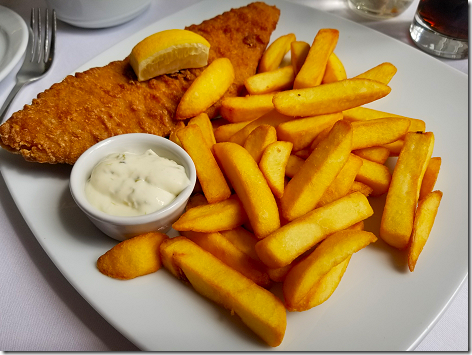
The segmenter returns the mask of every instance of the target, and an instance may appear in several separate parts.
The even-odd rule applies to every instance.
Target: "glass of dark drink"
[[[426,52],[441,57],[453,59],[460,59],[468,57],[468,0],[420,0],[416,14],[410,27],[410,31],[411,37],[417,46]]]

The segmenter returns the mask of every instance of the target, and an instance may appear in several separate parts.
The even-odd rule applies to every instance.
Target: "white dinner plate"
[[[21,58],[26,49],[28,38],[28,29],[26,24],[22,18],[18,14],[3,6],[0,6],[0,81],[2,81],[11,71]]]
[[[392,91],[388,96],[369,105],[373,108],[424,120],[428,131],[434,131],[436,140],[433,156],[443,157],[441,171],[436,185],[444,194],[433,230],[412,274],[406,267],[406,253],[395,250],[380,240],[354,255],[338,288],[325,303],[308,311],[287,313],[287,327],[284,340],[276,351],[394,351],[414,349],[441,315],[466,277],[468,268],[468,77],[415,48],[357,24],[310,8],[287,2],[270,0],[281,9],[281,18],[271,40],[293,31],[300,40],[311,43],[319,28],[338,28],[340,36],[335,52],[344,63],[348,76],[354,76],[383,62],[392,62],[399,69],[390,84]],[[251,351],[271,350],[235,316],[199,295],[190,287],[177,280],[164,268],[153,274],[127,281],[119,281],[102,275],[96,268],[96,259],[116,243],[97,230],[75,204],[68,189],[70,166],[49,166],[25,162],[22,158],[1,150],[0,157],[2,174],[20,211],[36,237],[55,264],[75,288],[105,319],[142,350]],[[248,0],[217,1],[209,0],[197,4],[160,21],[137,33],[82,66],[79,71],[125,57],[139,40],[157,31],[199,23],[234,7],[244,6]],[[366,229],[377,234],[383,199],[374,197],[371,202],[376,214],[366,221]]]

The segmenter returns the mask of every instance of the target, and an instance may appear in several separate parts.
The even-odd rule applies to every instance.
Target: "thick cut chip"
[[[409,132],[406,136],[404,146],[399,156],[393,172],[391,182],[388,191],[380,225],[380,237],[388,244],[399,249],[403,249],[407,247],[409,242],[413,227],[415,211],[417,206],[422,180],[431,157],[434,145],[434,136],[432,132],[428,132],[424,133],[420,132],[416,133]]]
[[[420,201],[422,199],[431,192],[432,192],[436,183],[440,168],[441,164],[441,157],[435,157],[430,159],[423,178],[419,197]]]
[[[328,187],[334,180],[350,156],[352,141],[352,130],[349,123],[341,120],[336,122],[328,135],[310,155],[300,169],[290,181],[285,188],[284,194],[280,200],[280,206],[282,215],[289,221],[301,216],[314,209]]]
[[[180,231],[213,232],[215,232],[232,229],[243,224],[247,221],[247,215],[241,202],[236,195],[232,195],[231,197],[220,202],[197,206],[186,211],[172,226],[175,230]]]
[[[295,41],[291,42],[291,63],[294,70],[295,76],[299,71],[303,65],[308,54],[310,47],[310,46],[307,42],[301,41]]]
[[[428,239],[432,229],[443,194],[441,191],[434,191],[426,195],[423,199],[419,201],[415,217],[408,257],[408,265],[411,272],[414,271],[418,258],[424,247]]]
[[[219,126],[214,129],[214,134],[216,142],[224,142],[229,141],[230,138],[235,134],[241,130],[252,121],[245,121],[243,122],[224,124]]]
[[[373,190],[371,187],[365,184],[358,181],[354,181],[351,187],[349,192],[350,194],[354,192],[359,192],[366,196],[366,197],[370,196]]]
[[[216,142],[215,135],[214,137],[213,127],[208,115],[206,113],[202,113],[198,115],[189,120],[188,125],[192,125],[193,124],[197,125],[200,129],[205,141],[210,149]]]
[[[358,181],[367,185],[372,188],[371,195],[375,197],[383,194],[387,192],[390,186],[392,176],[387,166],[362,158],[361,158],[363,163],[356,177],[356,181]]]
[[[185,127],[186,126],[184,122],[182,121],[178,121],[178,123],[176,123],[176,125],[175,129],[171,132],[169,136],[169,140],[170,140],[178,145],[182,147],[181,143],[178,137],[177,136],[177,131]]]
[[[240,122],[251,121],[260,117],[274,108],[272,100],[275,93],[268,93],[270,94],[254,95],[249,95],[242,97],[227,97],[223,98],[220,112],[223,118],[232,123]]]
[[[309,88],[283,91],[275,94],[273,101],[275,109],[283,114],[287,115],[304,117],[339,112],[380,99],[390,93],[391,88],[382,83],[367,79],[353,78]]]
[[[256,74],[246,79],[244,84],[248,92],[252,95],[261,94],[265,94],[288,89],[292,88],[295,76],[294,71],[292,65],[287,66],[270,71]]]
[[[335,53],[332,53],[329,58],[327,63],[325,72],[322,81],[323,84],[339,81],[347,79],[347,75],[343,64],[339,58],[337,57]]]
[[[295,78],[294,85],[294,89],[308,88],[320,85],[322,81],[328,60],[335,48],[339,37],[339,31],[335,29],[320,29],[316,35],[303,65]]]
[[[217,158],[236,193],[240,199],[248,216],[251,226],[255,234],[259,238],[263,238],[280,227],[280,221],[277,203],[264,177],[257,164],[246,149],[237,144],[228,142],[214,144],[214,151]]]
[[[311,291],[330,270],[342,262],[351,255],[377,240],[376,236],[370,232],[354,230],[344,230],[335,233],[326,238],[311,254],[292,268],[287,275],[283,284],[283,290],[286,308],[290,311],[303,311],[311,308],[310,299],[310,295]]]
[[[238,144],[242,146],[251,132],[257,127],[261,125],[267,124],[276,127],[280,124],[294,119],[294,117],[289,116],[280,114],[275,110],[273,110],[244,126],[243,128],[230,137],[229,141]]]
[[[384,164],[386,162],[390,155],[390,150],[387,148],[383,146],[374,146],[376,147],[371,147],[355,150],[352,151],[352,153],[364,159],[372,161],[380,164]]]
[[[160,250],[163,264],[174,276],[190,283],[197,292],[238,315],[245,324],[269,345],[275,347],[281,344],[284,337],[286,326],[286,311],[283,304],[274,294],[259,286],[249,279],[231,268],[215,257],[185,237],[175,237],[162,244]]]
[[[188,231],[181,234],[188,238],[205,250],[209,252],[230,267],[239,272],[260,286],[267,288],[271,283],[269,276],[265,269],[264,265],[260,262],[256,261],[239,249],[226,238],[218,232],[210,233],[203,233]]]
[[[277,133],[275,128],[270,125],[265,124],[255,128],[248,136],[244,144],[244,148],[248,151],[257,163],[259,163],[263,153],[267,146],[277,141]]]
[[[356,78],[362,78],[369,79],[381,82],[385,84],[388,84],[396,73],[398,69],[394,65],[388,62],[384,62],[386,63],[382,63],[375,67],[370,69],[367,71],[356,76]]]
[[[259,166],[273,193],[277,198],[281,198],[284,192],[285,180],[285,169],[293,146],[291,142],[281,141],[276,141],[266,147],[259,162]]]
[[[404,137],[408,130],[411,121],[409,118],[399,117],[390,117],[386,118],[380,118],[376,119],[352,122],[353,135],[352,150],[384,145],[395,141]]]
[[[285,173],[287,177],[292,178],[299,170],[303,164],[304,164],[305,160],[293,154],[291,154],[288,159],[287,164],[285,169]]]
[[[291,47],[291,43],[297,39],[294,33],[290,33],[277,38],[277,39],[272,42],[263,54],[260,61],[258,69],[258,73],[261,73],[271,71],[277,69],[281,63],[285,55],[287,54]]]
[[[303,149],[309,146],[318,134],[320,134],[324,129],[333,127],[334,123],[343,118],[342,113],[336,113],[295,119],[281,124],[277,126],[277,135],[279,140],[288,141],[293,144],[293,150],[296,151]]]
[[[193,117],[205,111],[222,97],[234,81],[235,76],[233,67],[231,61],[227,58],[218,58],[213,61],[193,82],[182,97],[176,111],[175,118],[182,120]]]
[[[159,252],[159,246],[168,236],[162,233],[156,232],[152,232],[134,237],[121,242],[98,258],[97,263],[97,267],[100,272],[105,275],[113,278],[126,280],[152,273],[158,270],[161,266],[161,260]]]
[[[242,227],[233,228],[235,229],[220,232],[222,236],[229,240],[232,244],[244,253],[248,255],[255,260],[260,261],[255,250],[255,245],[258,240],[253,233],[249,231]]]
[[[357,192],[339,199],[322,207],[317,208],[303,216],[291,222],[286,224],[256,244],[256,251],[262,262],[271,268],[277,268],[284,267],[332,233],[345,229],[369,217],[373,214],[373,210],[364,194]]]
[[[194,124],[189,124],[188,126],[178,131],[177,135],[183,147],[192,159],[195,165],[197,176],[202,188],[204,195],[209,203],[215,203],[226,199],[231,195],[231,191],[221,170],[199,127]]]

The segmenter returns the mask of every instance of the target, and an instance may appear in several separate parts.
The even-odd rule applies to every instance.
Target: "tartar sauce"
[[[107,156],[95,166],[85,188],[86,196],[90,203],[100,210],[110,215],[123,216],[135,216],[148,214],[157,211],[172,202],[181,191],[191,183],[186,174],[185,168],[174,161],[159,156],[151,149],[142,154],[126,153],[117,153]]]

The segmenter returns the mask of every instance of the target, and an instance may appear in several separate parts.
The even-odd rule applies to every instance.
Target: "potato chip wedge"
[[[205,111],[221,98],[233,82],[235,76],[233,67],[231,61],[227,58],[218,58],[211,62],[208,66],[192,83],[181,98],[176,111],[175,118],[179,120],[183,120],[189,118],[194,117]]]
[[[303,65],[308,54],[310,47],[310,46],[307,42],[301,41],[294,41],[292,42],[291,43],[291,63],[294,70],[294,75],[298,74],[299,71]]]
[[[159,248],[162,242],[169,237],[161,232],[150,232],[122,241],[97,259],[97,267],[100,272],[105,275],[113,278],[125,280],[131,279],[155,272],[161,267],[161,260],[159,252]]]
[[[422,199],[431,192],[432,192],[436,183],[440,168],[441,164],[441,157],[435,157],[430,159],[423,178],[419,197],[420,201]]]
[[[280,227],[280,221],[277,203],[264,177],[257,164],[246,149],[237,144],[228,142],[214,144],[214,151],[218,160],[221,165],[233,188],[240,199],[248,216],[252,228],[256,237],[263,238]]]
[[[305,117],[339,112],[380,99],[390,93],[391,89],[382,83],[367,79],[363,79],[353,78],[309,88],[283,91],[275,94],[273,101],[275,109],[279,112],[286,115]]]
[[[335,233],[326,238],[311,254],[292,268],[287,275],[283,284],[283,291],[287,310],[292,311],[303,311],[310,308],[310,292],[331,269],[342,262],[351,255],[377,240],[376,236],[370,232],[354,230],[344,230]]]
[[[277,198],[281,198],[284,192],[285,180],[285,169],[293,146],[291,142],[281,141],[276,141],[267,146],[264,151],[260,160],[259,165],[260,169],[267,181],[269,186],[273,193]]]
[[[266,288],[270,286],[271,282],[268,274],[265,269],[264,265],[259,261],[253,259],[239,249],[226,238],[218,232],[208,233],[202,233],[190,231],[186,231],[181,234],[186,237],[198,245],[205,250],[209,252],[230,267],[239,272],[260,286]]]
[[[199,126],[194,124],[189,124],[188,126],[179,130],[177,135],[185,151],[190,155],[195,165],[197,176],[202,188],[204,195],[209,203],[215,203],[226,199],[231,195],[231,191],[221,170],[213,155],[208,143],[204,137]]]
[[[284,194],[280,200],[280,206],[282,215],[289,221],[301,216],[314,209],[326,190],[333,181],[348,159],[351,153],[352,137],[352,130],[349,123],[342,120],[336,122],[326,138],[310,155],[300,169],[290,181],[285,188]]]
[[[272,42],[264,52],[260,60],[258,69],[258,73],[261,73],[271,71],[277,69],[281,63],[285,55],[287,54],[291,47],[291,43],[297,39],[294,33],[290,33],[279,37]]]
[[[373,210],[364,194],[357,192],[339,199],[316,209],[284,225],[256,244],[256,251],[262,262],[271,268],[277,268],[284,267],[332,233],[345,229],[369,217],[373,214]]]
[[[313,140],[320,132],[329,127],[330,129],[334,124],[334,123],[342,119],[342,112],[332,113],[334,114],[319,115],[311,117],[300,118],[282,123],[277,126],[277,135],[279,140],[287,141],[293,143],[293,150],[296,151],[309,147]]]
[[[273,126],[266,124],[257,127],[249,134],[245,141],[243,146],[251,155],[258,164],[266,147],[272,143],[277,141],[277,134],[276,130]]]
[[[356,76],[356,78],[362,78],[369,79],[381,82],[381,83],[388,84],[396,73],[397,69],[393,64],[388,62],[384,62],[375,67],[368,70],[367,71]]]
[[[284,337],[286,326],[286,311],[282,302],[271,292],[259,286],[243,275],[225,264],[217,258],[185,237],[174,237],[161,244],[160,250],[164,266],[176,277],[189,282],[197,292],[238,315],[245,324],[270,346],[275,347],[281,344]]]
[[[270,71],[256,74],[250,77],[245,80],[245,87],[250,94],[253,95],[265,94],[288,89],[292,88],[295,76],[294,71],[292,65],[287,66]]]
[[[254,95],[247,95],[243,97],[227,97],[223,98],[220,113],[226,120],[233,123],[251,121],[260,117],[270,111],[274,109],[272,100],[275,93],[268,93],[270,94]]]
[[[323,84],[339,81],[347,79],[347,75],[343,64],[339,58],[338,58],[334,52],[330,56],[327,63],[325,72],[322,81]]]
[[[427,194],[423,199],[419,201],[416,212],[414,222],[410,246],[409,245],[408,262],[409,269],[412,273],[415,268],[418,258],[424,247],[428,239],[432,229],[443,194],[441,191],[434,191]]]
[[[197,125],[200,129],[205,141],[210,149],[216,142],[213,129],[212,124],[207,114],[206,113],[202,113],[194,117],[189,120],[188,125],[192,125],[193,124]]]
[[[186,211],[172,226],[177,231],[213,232],[217,232],[232,229],[243,224],[247,221],[247,215],[241,202],[236,195],[232,195],[231,197],[220,202],[197,206]]]
[[[296,89],[308,88],[320,85],[324,75],[327,63],[336,46],[339,36],[339,31],[336,29],[320,29],[316,35],[303,65],[295,78],[293,86]]]
[[[434,136],[432,132],[418,133],[409,132],[406,136],[404,146],[399,156],[393,172],[391,182],[388,191],[380,225],[380,236],[385,242],[398,249],[403,249],[407,247],[409,242],[413,227],[415,212],[419,196],[422,180],[431,157],[434,145]]]

